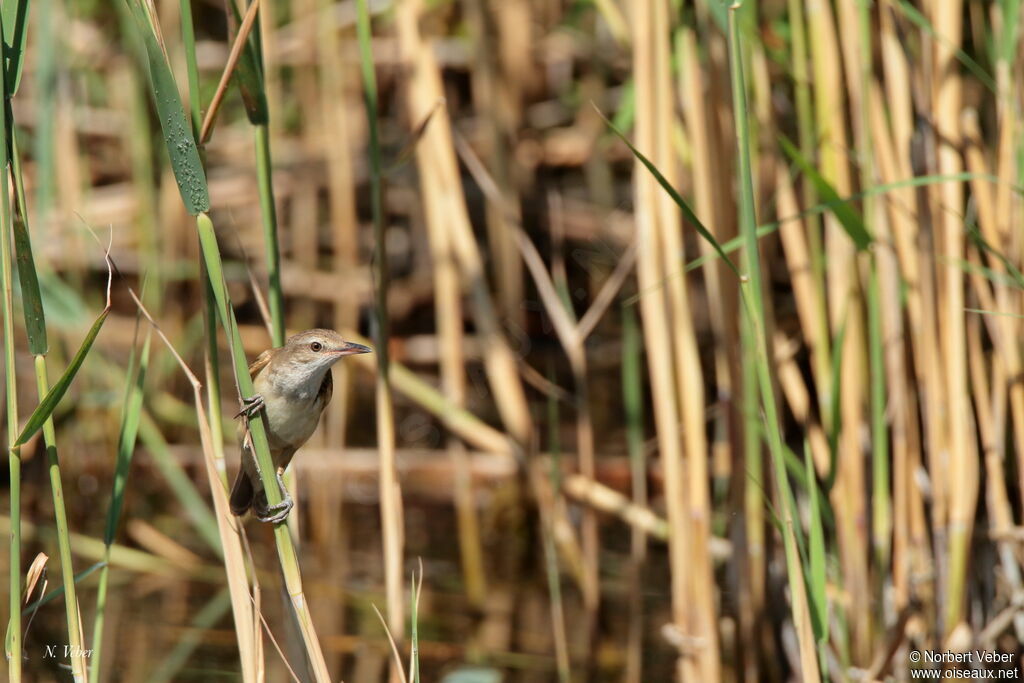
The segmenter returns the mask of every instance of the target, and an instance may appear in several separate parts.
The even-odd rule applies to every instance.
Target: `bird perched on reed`
[[[331,367],[344,356],[371,352],[368,347],[344,340],[337,332],[325,329],[313,329],[291,336],[283,346],[263,351],[249,367],[256,394],[243,400],[243,410],[235,417],[240,417],[241,467],[231,491],[230,506],[232,513],[241,516],[252,507],[256,518],[263,522],[278,523],[286,518],[294,504],[281,478],[295,453],[313,434],[324,409],[331,399],[333,391]],[[248,427],[248,421],[263,412],[270,451],[282,497],[282,503],[269,506]]]

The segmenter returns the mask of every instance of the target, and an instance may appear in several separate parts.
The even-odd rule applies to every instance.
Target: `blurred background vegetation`
[[[913,651],[986,649],[1018,654],[1024,629],[1021,539],[1024,409],[1019,321],[1024,313],[1024,240],[1019,229],[1021,183],[1019,0],[747,0],[734,9],[719,0],[260,0],[258,6],[197,0],[9,0],[3,6],[8,198],[0,211],[5,246],[20,240],[4,257],[7,444],[29,436],[0,478],[0,525],[13,536],[0,595],[11,606],[50,598],[25,612],[2,671],[25,680],[322,680],[397,681],[388,632],[416,677],[452,683],[511,681],[907,680]],[[237,466],[235,340],[250,360],[290,332],[326,326],[378,350],[336,365],[334,401],[291,469],[297,508],[278,531],[250,520],[240,536],[217,490]],[[48,427],[21,430],[49,383],[58,384],[107,300],[106,240],[114,267],[108,316]],[[203,386],[197,390],[136,305],[130,288]],[[37,554],[48,555],[49,583],[34,582]],[[373,45],[356,39],[361,11]],[[422,590],[409,586],[422,561]]]

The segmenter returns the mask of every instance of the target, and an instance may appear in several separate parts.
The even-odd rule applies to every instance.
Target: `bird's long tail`
[[[243,469],[237,475],[233,485],[230,497],[230,508],[232,513],[237,516],[245,514],[253,504],[255,491],[251,481],[247,473]]]

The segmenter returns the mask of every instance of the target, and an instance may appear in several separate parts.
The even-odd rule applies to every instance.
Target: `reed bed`
[[[8,620],[0,674],[11,680],[621,681],[906,681],[925,670],[949,677],[1020,676],[1024,585],[1024,402],[1020,324],[1024,311],[1024,242],[1021,238],[1020,0],[748,0],[450,1],[44,2],[10,1],[2,7],[0,254],[7,478],[0,483]],[[286,524],[268,525],[229,514],[226,486],[239,463],[233,414],[253,389],[246,365],[260,352],[309,327],[328,327],[376,351],[336,365],[334,397],[315,436],[297,455],[286,481],[297,503]],[[280,502],[262,419],[248,424],[271,504]]]

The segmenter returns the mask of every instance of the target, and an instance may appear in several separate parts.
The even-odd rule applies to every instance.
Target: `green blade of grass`
[[[22,300],[23,315],[27,334],[29,351],[32,355],[41,356],[47,354],[48,348],[45,317],[37,272],[35,265],[29,233],[23,180],[20,170],[19,154],[15,143],[11,167],[16,189],[15,196],[16,201],[13,219],[13,234]]]
[[[110,558],[124,500],[130,466],[135,447],[140,420],[151,340],[151,328],[148,328],[141,351],[137,353],[137,339],[134,344],[126,375],[127,379],[122,407],[113,486],[107,516],[104,538],[104,566],[100,575],[97,593],[97,605],[94,620],[92,654],[90,664],[90,683],[98,683],[103,653],[103,641]]]
[[[72,383],[75,377],[85,360],[110,311],[110,301],[93,324],[75,355],[59,379],[50,389],[34,410],[12,447],[17,448],[23,445],[39,431],[45,422],[52,414]]]
[[[158,113],[169,158],[182,199],[188,212],[194,216],[210,209],[210,203],[206,178],[193,135],[191,124],[186,116],[172,72],[145,10],[137,0],[126,0],[144,44],[156,109]]]
[[[5,88],[7,99],[11,98],[17,92],[22,72],[23,60],[27,38],[27,27],[29,12],[29,0],[8,0],[2,6],[3,34],[3,52],[5,68]]]
[[[638,150],[630,141],[595,105],[595,109],[608,126],[627,146],[635,157],[642,163],[655,178],[661,187],[667,192],[682,211],[684,215],[694,226],[700,235],[704,239],[712,246],[719,256],[738,277],[742,277],[739,271],[727,255],[720,244],[700,220],[682,197],[649,159]]]
[[[812,182],[819,196],[823,198],[846,232],[859,250],[864,250],[870,246],[872,239],[864,223],[863,219],[850,203],[842,200],[832,185],[825,179],[792,142],[784,136],[779,136],[779,142],[787,156],[791,159]]]
[[[740,231],[743,236],[748,274],[741,282],[742,310],[750,324],[751,338],[764,418],[763,422],[780,501],[783,506],[783,537],[790,597],[790,609],[799,647],[801,676],[806,681],[821,681],[820,666],[813,640],[814,635],[805,581],[806,570],[802,564],[797,544],[796,523],[798,516],[786,470],[784,450],[765,333],[765,316],[762,279],[756,231],[756,217],[751,156],[751,138],[744,71],[736,12],[738,5],[732,4],[729,14],[729,59],[733,109],[737,144],[737,168],[740,185],[739,205],[740,213]]]
[[[807,573],[808,595],[813,619],[812,623],[816,639],[820,644],[828,638],[828,607],[826,593],[826,565],[825,544],[821,510],[819,499],[817,482],[810,452],[809,444],[805,439],[804,446],[804,460],[806,476],[809,484],[807,488],[810,511],[808,538],[809,571]]]
[[[838,441],[840,432],[841,416],[840,406],[841,386],[841,371],[847,318],[845,310],[833,342],[833,349],[835,349],[832,360],[830,383],[830,391],[828,397],[828,405],[822,406],[822,411],[827,411],[830,427],[828,435],[828,440],[830,455],[830,469],[825,484],[825,490],[830,492],[835,482],[838,472]]]

